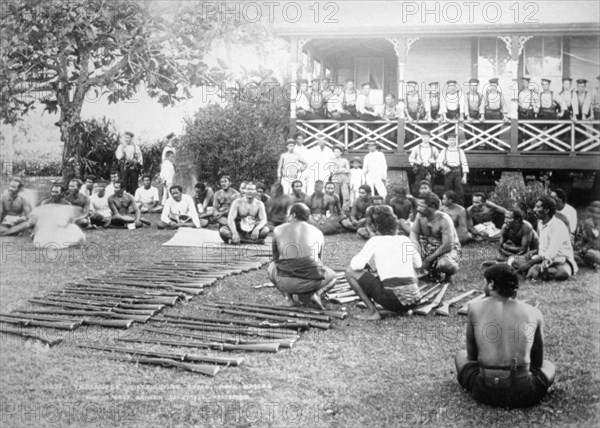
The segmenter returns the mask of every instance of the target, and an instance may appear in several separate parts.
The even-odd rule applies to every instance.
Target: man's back
[[[279,249],[279,259],[292,259],[304,257],[309,257],[314,261],[320,262],[320,254],[323,246],[324,238],[322,232],[315,227],[304,221],[297,221],[277,226],[274,230],[273,238]]]

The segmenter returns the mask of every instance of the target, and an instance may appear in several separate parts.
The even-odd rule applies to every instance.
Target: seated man
[[[84,178],[84,185],[81,190],[82,191],[80,192],[89,197],[93,194],[94,186],[95,181],[96,183],[96,177],[93,175],[86,175]]]
[[[462,245],[469,241],[472,237],[468,230],[468,217],[467,212],[464,207],[456,203],[456,192],[449,190],[442,195],[442,206],[441,211],[447,213],[452,220],[460,243]]]
[[[74,223],[83,229],[89,228],[91,224],[89,216],[90,198],[81,193],[80,190],[83,184],[80,179],[72,179],[69,183],[68,193],[65,197],[66,201],[75,206],[81,208],[81,215],[75,218]]]
[[[275,227],[285,223],[288,210],[294,204],[292,197],[289,195],[284,194],[284,188],[280,181],[278,181],[273,184],[271,191],[272,195],[265,205],[265,209],[267,217],[267,226],[271,232]]]
[[[114,183],[114,194],[108,197],[108,201],[112,216],[110,225],[117,227],[124,227],[130,224],[134,224],[134,227],[142,227],[142,223],[141,214],[133,196],[125,190],[126,183],[123,181],[118,181]],[[133,210],[134,216],[129,215],[130,210]]]
[[[418,195],[423,193],[432,192],[432,186],[430,181],[426,180],[421,180],[418,184],[419,186],[417,194]]]
[[[8,190],[0,199],[0,236],[5,236],[17,234],[25,229],[17,227],[22,223],[26,223],[32,208],[30,202],[20,194],[23,186],[20,180],[13,178],[10,182]]]
[[[226,226],[228,223],[228,215],[232,204],[234,200],[238,199],[240,195],[238,191],[231,187],[231,181],[229,176],[225,175],[220,178],[220,184],[221,188],[214,194],[213,203],[213,215],[211,220],[216,222],[221,226]]]
[[[325,217],[319,228],[323,233],[325,235],[331,235],[340,233],[344,231],[344,227],[341,225],[341,221],[346,217],[343,211],[340,198],[336,192],[336,185],[332,182],[327,182],[325,186],[324,202],[325,206]]]
[[[308,195],[302,191],[303,185],[303,184],[301,180],[294,180],[291,185],[292,191],[291,196],[294,203],[298,202],[305,203]]]
[[[253,243],[262,244],[270,231],[267,225],[267,217],[263,203],[256,199],[256,185],[252,182],[248,182],[245,189],[243,198],[239,198],[233,201],[228,217],[228,222],[227,226],[223,226],[219,229],[219,233],[224,242],[233,244],[246,243]]]
[[[575,256],[578,263],[584,264],[591,268],[596,269],[600,268],[600,201],[593,201],[586,210],[586,215],[588,216],[582,224],[581,231],[575,244]]]
[[[196,207],[191,196],[182,193],[182,187],[178,185],[174,185],[169,188],[171,198],[167,199],[162,212],[160,221],[157,224],[158,229],[176,229],[182,227],[193,227],[197,228],[201,227]]]
[[[504,223],[504,218],[507,210],[500,206],[488,200],[484,194],[480,192],[475,192],[472,197],[473,204],[467,208],[468,222],[471,222],[469,230],[473,236],[494,240],[499,238],[500,232],[497,225]]]
[[[567,204],[567,199],[566,192],[559,188],[551,192],[550,196],[555,200],[556,204],[556,211],[555,216],[564,222],[568,227],[570,231],[571,237],[573,242],[578,223],[577,212],[571,205]]]
[[[379,195],[374,195],[371,200],[373,204],[367,208],[365,214],[365,226],[358,229],[357,234],[362,238],[366,240],[376,236],[377,232],[374,226],[373,215],[377,206],[378,212],[382,211],[386,211],[390,213],[394,213],[391,207],[387,205],[384,205],[384,200],[383,196]]]
[[[119,173],[115,171],[114,171],[110,173],[110,181],[109,185],[106,186],[105,192],[107,197],[108,197],[112,196],[115,192],[114,186],[117,181],[120,181]]]
[[[416,214],[413,197],[408,194],[408,189],[403,186],[398,186],[393,188],[394,196],[389,201],[389,205],[391,206],[394,213],[398,219],[400,228],[398,233],[408,236],[410,235],[411,222],[413,221]]]
[[[337,277],[333,270],[323,265],[322,260],[322,255],[324,244],[324,236],[318,229],[308,223],[310,211],[304,203],[295,203],[290,209],[288,217],[288,223],[278,226],[274,229],[272,248],[274,261],[269,266],[267,272],[270,280],[285,297],[286,305],[291,306],[295,304],[292,295],[297,294],[312,293],[311,299],[320,309],[324,309],[321,299],[322,294],[328,291],[335,285]]]
[[[459,351],[455,358],[458,382],[469,392],[474,399],[485,404],[505,408],[518,408],[531,406],[541,401],[554,381],[555,369],[554,364],[544,359],[543,316],[539,310],[523,302],[515,300],[518,287],[518,276],[513,268],[505,264],[498,264],[487,269],[484,274],[486,281],[485,292],[487,297],[469,305],[466,339],[466,350]],[[495,336],[491,341],[489,326],[494,326]]]
[[[507,257],[516,255],[521,256],[525,256],[529,253],[538,249],[539,241],[537,234],[532,226],[528,221],[523,219],[522,211],[516,209],[508,210],[505,216],[505,223],[501,229],[500,248],[499,250],[502,255]]]
[[[193,197],[194,202],[199,216],[201,228],[208,226],[210,217],[213,215],[213,211],[212,206],[214,198],[214,192],[210,186],[203,182],[198,182],[195,186],[195,193]]]
[[[326,208],[325,199],[325,195],[323,191],[324,184],[322,180],[317,180],[315,183],[315,190],[313,194],[307,197],[304,201],[309,208],[311,212],[311,214],[309,222],[317,227],[319,227],[325,220]]]
[[[566,224],[555,216],[556,204],[553,198],[543,194],[536,202],[534,211],[538,219],[538,226],[539,246],[538,253],[529,260],[519,266],[519,272],[527,274],[527,278],[540,278],[544,280],[566,280],[577,272],[578,267],[574,259],[573,248],[571,244],[570,233]]]
[[[353,231],[358,231],[362,227],[364,227],[366,220],[365,216],[367,208],[371,205],[371,186],[364,184],[359,187],[358,198],[355,200],[350,212],[350,217],[342,220],[342,225],[347,229]]]
[[[94,225],[106,228],[110,226],[112,218],[112,212],[108,200],[109,198],[106,194],[106,184],[102,182],[98,182],[94,187],[94,190],[90,199],[90,222]]]
[[[135,201],[139,208],[141,213],[157,213],[162,211],[162,207],[160,204],[159,192],[157,188],[151,185],[151,175],[144,175],[142,178],[142,186],[137,188],[135,192]]]
[[[417,215],[410,234],[411,239],[420,246],[420,254],[423,260],[422,267],[429,272],[430,277],[436,281],[442,280],[441,275],[445,276],[444,281],[451,283],[453,275],[458,271],[461,258],[461,246],[451,218],[446,213],[439,211],[440,205],[439,197],[433,193],[427,193],[418,195],[417,202]]]
[[[267,202],[270,198],[269,194],[264,193],[266,192],[266,185],[262,182],[258,182],[256,183],[257,195],[257,199],[261,201],[265,206]]]
[[[51,191],[51,196],[40,203],[40,205],[54,204],[65,205],[72,205],[68,202],[64,198],[63,192],[64,194],[63,188],[61,184],[57,182],[52,184]]]
[[[346,270],[346,277],[350,286],[359,296],[367,306],[368,314],[355,316],[356,318],[370,320],[380,319],[380,315],[377,311],[371,299],[381,305],[385,309],[397,312],[406,312],[418,302],[421,297],[417,284],[415,268],[421,268],[421,259],[416,244],[407,237],[398,234],[398,223],[394,214],[380,205],[369,207],[373,212],[373,225],[378,234],[370,238],[360,252],[352,258],[349,266]],[[376,269],[379,276],[375,276],[365,269],[367,264]]]

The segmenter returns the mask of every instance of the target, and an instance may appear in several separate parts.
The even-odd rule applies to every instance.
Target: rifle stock
[[[57,322],[37,321],[32,319],[28,319],[12,318],[4,315],[0,315],[0,321],[9,324],[15,324],[20,325],[24,327],[42,327],[51,328],[70,331],[74,330],[83,324],[80,322],[63,322],[59,321]]]
[[[282,316],[290,318],[301,318],[325,322],[330,322],[331,318],[326,315],[306,313],[286,310],[277,310],[258,307],[241,303],[236,304],[222,303],[214,303],[215,306],[226,309],[230,308],[237,309],[247,312],[254,312],[282,317]]]
[[[445,301],[436,309],[434,313],[441,316],[449,316],[449,307],[469,296],[477,291],[473,289],[462,294],[451,299]]]
[[[75,309],[67,310],[56,309],[58,310],[44,309],[31,309],[29,310],[18,310],[17,312],[25,314],[48,314],[61,315],[82,316],[86,316],[108,318],[112,318],[130,320],[140,323],[146,323],[152,318],[149,316],[144,316],[120,314],[116,313],[96,310],[79,310]],[[60,305],[56,305],[56,307],[64,307]]]
[[[58,344],[62,342],[63,338],[51,339],[47,339],[36,334],[31,332],[23,331],[22,329],[14,328],[7,326],[2,326],[0,329],[0,334],[5,333],[23,337],[31,339],[37,340],[51,347]]]
[[[282,329],[296,329],[303,330],[309,328],[309,323],[301,321],[286,323],[288,322],[273,323],[266,321],[246,321],[238,319],[228,318],[216,318],[196,316],[181,316],[170,314],[164,314],[163,317],[170,319],[197,321],[208,323],[214,323],[218,324],[220,323],[249,326],[259,328]],[[160,318],[156,318],[157,321],[163,320]]]
[[[196,342],[192,344],[198,348],[207,348],[222,351],[237,351],[264,352],[275,353],[279,351],[280,343],[276,342],[270,343],[266,343],[244,344],[246,345],[212,342]],[[163,339],[116,339],[119,341],[141,343],[150,343],[169,344],[173,346],[181,346],[181,344],[175,341],[166,341]],[[146,331],[173,336],[197,338],[197,335],[169,331],[159,329],[145,328],[144,330]]]
[[[418,315],[427,315],[436,307],[440,304],[447,289],[449,284],[445,283],[432,302],[423,306],[417,308],[412,312]]]
[[[293,306],[274,306],[257,304],[243,303],[243,306],[260,308],[269,309],[282,312],[298,312],[311,314],[324,315],[341,319],[347,318],[348,314],[344,311],[331,310],[327,309],[325,310],[309,308]],[[230,302],[220,301],[216,303],[220,303],[227,304],[235,306],[237,304],[234,302]]]
[[[5,316],[13,317],[17,319],[23,319],[28,320],[58,322],[62,322],[81,323],[84,325],[96,325],[106,327],[118,328],[122,328],[127,329],[131,327],[133,320],[114,320],[110,321],[104,320],[94,320],[86,318],[78,320],[71,319],[57,318],[47,316],[39,315],[28,315],[16,313],[12,313],[4,315]]]

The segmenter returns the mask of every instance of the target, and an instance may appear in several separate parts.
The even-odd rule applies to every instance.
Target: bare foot
[[[284,300],[283,306],[291,307],[296,306],[296,304],[292,297],[286,297]]]
[[[321,300],[321,296],[317,293],[315,293],[311,296],[310,300],[316,304],[321,310],[325,310]]]
[[[374,312],[368,312],[364,314],[360,314],[354,315],[354,318],[361,320],[381,320],[381,315],[376,311],[372,311]]]

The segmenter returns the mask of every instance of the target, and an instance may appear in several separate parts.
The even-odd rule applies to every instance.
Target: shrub
[[[198,180],[216,184],[220,175],[229,174],[235,184],[243,180],[258,180],[268,183],[275,181],[277,164],[279,156],[284,150],[283,144],[288,133],[289,112],[288,105],[282,100],[269,100],[253,103],[242,100],[234,101],[225,107],[213,104],[200,109],[193,117],[186,120],[185,130],[181,142],[183,158],[194,165],[198,172]]]
[[[539,181],[531,181],[526,184],[521,176],[511,175],[513,176],[503,176],[500,180],[495,182],[496,184],[495,190],[490,197],[492,201],[507,209],[513,209],[517,208],[522,211],[526,219],[535,221],[535,216],[533,213],[533,208],[538,198],[542,195],[547,193],[547,189],[543,182]]]

